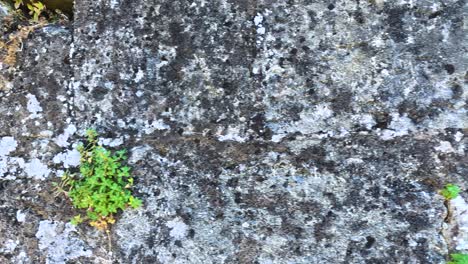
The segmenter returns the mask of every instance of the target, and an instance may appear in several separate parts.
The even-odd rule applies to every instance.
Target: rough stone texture
[[[102,1],[81,0],[76,2],[73,29],[48,27],[34,34],[26,44],[17,67],[1,74],[9,82],[8,89],[0,89],[0,180],[0,263],[62,263],[67,259],[72,263],[345,263],[443,263],[452,247],[450,233],[443,238],[442,229],[447,210],[437,190],[449,181],[467,189],[467,78],[465,1],[364,1],[264,0],[164,1],[160,0]],[[73,147],[87,127],[96,127],[107,145],[130,149],[130,162],[137,180],[135,191],[144,202],[142,209],[125,211],[112,229],[112,254],[106,253],[107,237],[83,225],[75,231],[65,223],[73,213],[66,201],[53,198],[51,183],[65,168],[77,165]]]

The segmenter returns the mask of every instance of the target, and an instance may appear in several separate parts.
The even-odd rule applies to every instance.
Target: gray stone
[[[2,20],[7,16],[11,14],[11,10],[10,6],[6,4],[7,3],[0,2],[0,21],[4,21]]]
[[[450,181],[467,189],[467,85],[466,30],[463,26],[466,6],[463,1],[331,1],[298,0],[284,1],[163,1],[157,0],[119,1],[99,1],[83,0],[75,2],[75,13],[70,28],[49,27],[34,34],[27,42],[16,68],[2,74],[12,88],[0,91],[0,123],[3,130],[0,136],[0,199],[3,205],[0,209],[0,262],[61,263],[67,257],[74,263],[324,263],[444,263],[449,252],[456,251],[452,231],[442,231],[448,210],[437,190]],[[75,214],[66,199],[53,197],[51,184],[65,169],[77,166],[75,145],[88,127],[95,127],[102,137],[101,143],[115,149],[128,148],[136,184],[134,191],[143,201],[143,207],[122,213],[111,230],[112,248],[109,253],[107,235],[81,225],[77,234],[64,224]],[[41,223],[52,227],[65,248],[72,251],[65,254],[41,242]]]

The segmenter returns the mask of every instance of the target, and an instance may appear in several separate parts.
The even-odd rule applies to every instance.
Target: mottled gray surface
[[[26,43],[16,68],[2,68],[2,77],[9,82],[0,92],[0,234],[0,263],[216,263],[443,263],[452,246],[450,232],[443,237],[442,228],[447,212],[444,200],[436,191],[447,182],[457,183],[465,190],[468,172],[466,151],[468,127],[467,98],[466,1],[413,1],[215,0],[211,1],[111,0],[76,2],[74,19],[69,28],[51,26],[34,33]],[[66,223],[73,213],[66,200],[53,197],[51,184],[64,169],[78,165],[73,147],[87,127],[96,127],[107,146],[130,149],[130,160],[136,180],[135,192],[144,202],[143,208],[124,212],[112,229],[112,255],[107,250],[107,237],[85,225],[75,229]]]

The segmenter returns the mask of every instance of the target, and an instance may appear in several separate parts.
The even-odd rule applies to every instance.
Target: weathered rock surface
[[[15,69],[2,66],[2,78],[6,81],[0,91],[0,263],[399,263],[444,263],[449,251],[455,250],[441,233],[447,211],[443,199],[436,191],[449,181],[467,189],[467,110],[466,5],[464,1],[319,1],[309,0],[271,1],[267,0],[163,1],[158,0],[118,1],[76,1],[74,20],[69,27],[49,26],[34,33],[25,43]],[[51,184],[64,170],[79,165],[74,144],[81,141],[84,129],[95,126],[109,147],[130,149],[130,160],[136,180],[135,193],[145,202],[142,208],[124,212],[112,229],[112,253],[107,251],[107,236],[85,226],[74,228],[67,223],[73,212],[66,200],[54,197]]]

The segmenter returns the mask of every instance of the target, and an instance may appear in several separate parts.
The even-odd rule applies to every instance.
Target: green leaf
[[[130,175],[129,170],[130,172],[130,168],[127,166],[125,166],[121,168],[120,171],[119,176],[128,177]]]
[[[81,215],[78,215],[74,216],[71,220],[71,224],[76,226],[77,225],[83,222],[83,218],[82,220]]]
[[[447,262],[447,264],[468,264],[468,254],[459,253],[455,253],[450,255],[451,257],[451,261]]]
[[[32,4],[39,10],[41,10],[45,8],[45,5],[43,3],[39,2],[36,2]]]
[[[457,197],[461,190],[460,189],[457,185],[451,184],[447,184],[440,192],[442,196],[443,196],[448,200],[449,200],[453,199]]]
[[[126,150],[125,149],[121,149],[123,150],[116,151],[116,155],[120,157],[124,156],[126,154]]]
[[[129,200],[129,203],[131,207],[135,209],[141,206],[142,205],[142,201],[137,198],[134,198],[132,195]]]
[[[97,136],[97,131],[94,129],[87,129],[86,131],[86,135],[89,141],[89,139],[95,139]]]
[[[94,221],[95,220],[97,220],[99,218],[97,213],[93,211],[87,211],[87,214],[88,218],[89,218]]]
[[[20,6],[23,5],[23,0],[15,0],[15,1],[14,5],[15,9],[19,9]]]

